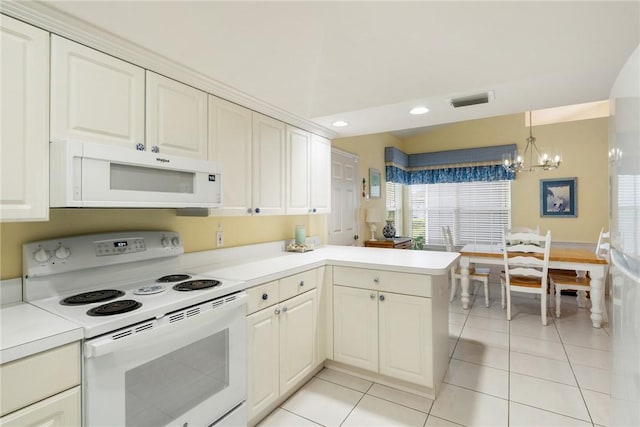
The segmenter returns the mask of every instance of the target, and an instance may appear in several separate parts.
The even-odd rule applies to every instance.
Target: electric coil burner
[[[221,282],[217,280],[191,280],[174,285],[173,289],[177,291],[192,291],[211,288],[219,286]]]
[[[190,275],[184,274],[173,274],[171,275],[167,275],[156,279],[156,282],[165,283],[169,283],[181,281],[190,279],[191,277]]]
[[[95,307],[87,311],[87,315],[92,316],[107,316],[125,313],[135,310],[143,306],[141,303],[134,300],[120,300],[112,302],[106,304]]]
[[[110,289],[100,290],[92,291],[74,295],[66,298],[61,301],[60,304],[65,305],[82,305],[101,302],[105,302],[117,298],[126,294],[122,291]]]

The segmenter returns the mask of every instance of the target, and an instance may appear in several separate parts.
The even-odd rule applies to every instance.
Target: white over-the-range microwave
[[[71,141],[58,141],[50,143],[50,207],[99,207],[122,208],[211,208],[220,207],[222,203],[221,176],[215,163],[202,160],[142,151],[138,151],[110,145]]]

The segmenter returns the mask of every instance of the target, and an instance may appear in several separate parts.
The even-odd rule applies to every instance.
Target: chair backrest
[[[443,226],[443,234],[445,243],[446,251],[449,252],[455,252],[455,249],[452,236],[451,231],[449,226]]]
[[[510,285],[510,276],[516,275],[520,276],[535,277],[541,279],[543,289],[546,289],[549,260],[549,256],[551,244],[551,234],[549,230],[544,236],[533,232],[522,232],[505,229],[503,233],[503,249],[505,276],[507,284]]]
[[[610,232],[605,232],[603,227],[600,231],[598,240],[595,248],[595,252],[597,256],[602,258],[609,259],[610,244]]]

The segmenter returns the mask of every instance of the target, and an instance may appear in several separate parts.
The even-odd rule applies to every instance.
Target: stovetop
[[[243,290],[245,286],[243,282],[223,280],[182,271],[178,256],[183,252],[182,243],[177,233],[165,232],[128,232],[72,237],[25,244],[23,248],[24,282],[24,297],[25,301],[78,324],[84,328],[86,339],[152,319],[159,319],[170,313]]]

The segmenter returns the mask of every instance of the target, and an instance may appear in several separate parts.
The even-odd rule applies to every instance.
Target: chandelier
[[[544,170],[549,170],[558,168],[562,160],[560,154],[551,155],[540,150],[536,144],[536,139],[532,134],[532,128],[531,111],[529,111],[529,128],[530,134],[526,141],[525,150],[521,153],[516,151],[513,155],[509,153],[503,154],[503,167],[509,172],[530,172]]]

